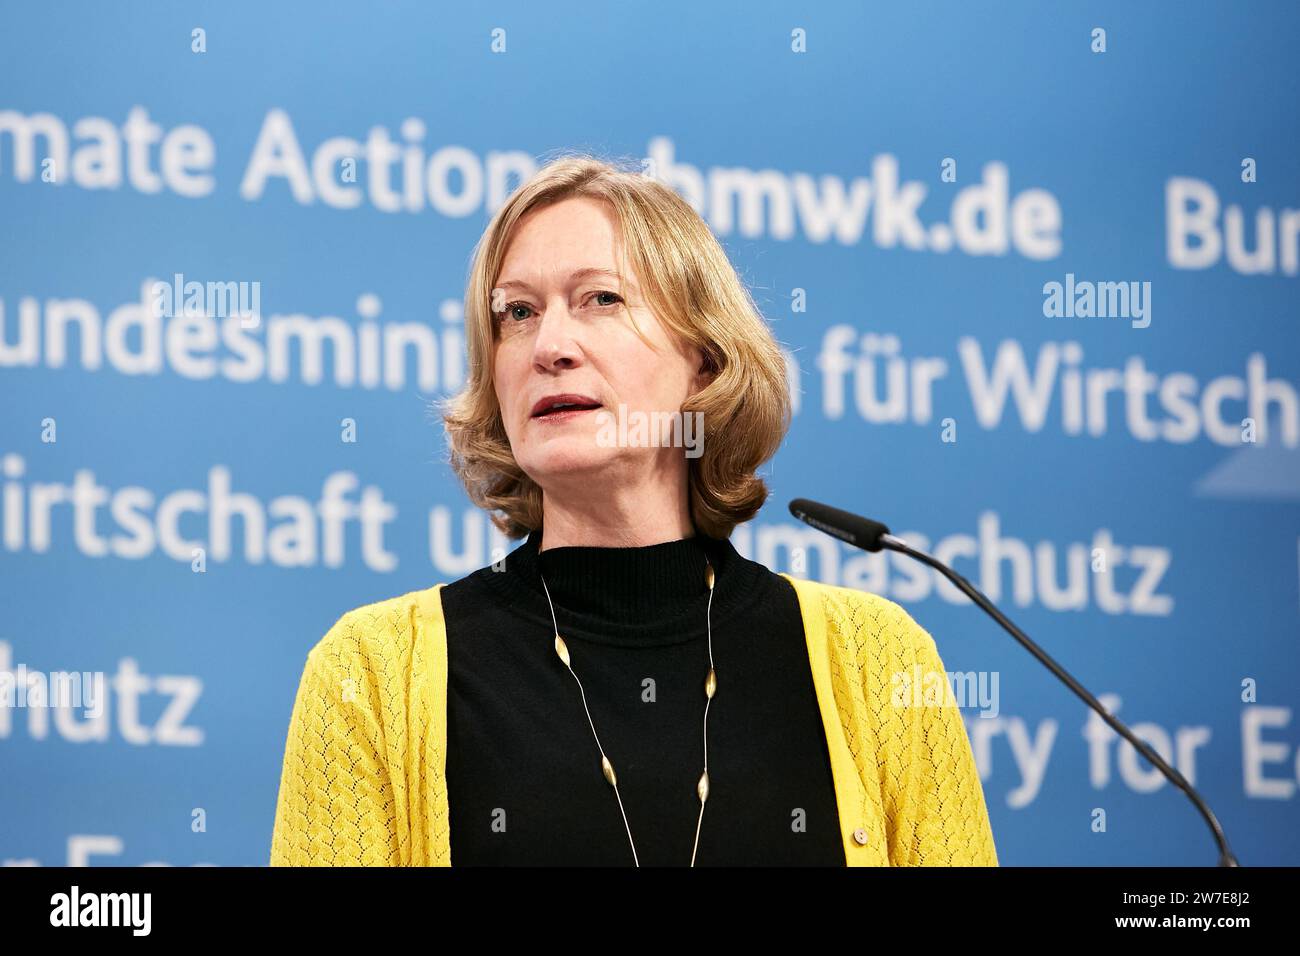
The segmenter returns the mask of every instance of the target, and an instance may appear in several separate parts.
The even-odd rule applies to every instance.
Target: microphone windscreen
[[[864,550],[875,552],[882,549],[881,537],[890,533],[888,527],[879,522],[808,499],[799,498],[791,501],[789,507],[793,516],[810,525]]]

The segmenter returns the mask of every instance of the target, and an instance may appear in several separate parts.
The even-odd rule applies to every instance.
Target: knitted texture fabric
[[[934,640],[901,607],[879,596],[851,589],[819,587],[822,596],[833,693],[844,736],[870,806],[864,816],[885,821],[888,860],[881,865],[997,866],[997,857],[982,788],[965,729]],[[936,703],[924,698],[926,688],[937,688]]]
[[[446,635],[437,585],[347,611],[309,651],[290,717],[270,850],[272,866],[450,866],[452,859],[446,777]],[[848,865],[877,866],[997,866],[997,857],[982,788],[965,728],[933,639],[899,605],[868,592],[785,576],[794,585],[800,601],[813,676],[827,737]],[[917,678],[927,677],[926,685],[940,689],[938,702],[919,693]]]

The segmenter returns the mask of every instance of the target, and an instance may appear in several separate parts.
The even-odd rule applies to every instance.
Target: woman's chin
[[[536,477],[597,473],[616,463],[620,449],[599,447],[592,436],[574,436],[552,437],[527,457],[527,463],[519,462],[526,472]]]

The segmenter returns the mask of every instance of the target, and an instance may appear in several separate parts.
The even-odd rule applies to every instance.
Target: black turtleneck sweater
[[[554,632],[542,574],[597,732],[617,775],[618,788],[641,866],[687,866],[691,860],[700,808],[695,786],[704,768],[703,720],[708,666],[706,557],[716,570],[712,607],[712,650],[718,685],[707,724],[710,787],[695,865],[845,865],[827,746],[811,675],[798,599],[789,581],[739,554],[729,541],[699,535],[641,548],[570,546],[540,550],[540,530],[505,557],[503,571],[488,566],[442,588],[448,647],[448,716],[447,777],[453,865],[633,865],[632,851],[615,793],[601,772],[600,756],[577,684],[554,651]]]

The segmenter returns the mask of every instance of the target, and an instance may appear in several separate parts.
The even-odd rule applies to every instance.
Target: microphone
[[[1121,721],[1105,709],[1095,697],[1012,622],[1002,612],[965,578],[929,554],[913,548],[903,540],[892,535],[887,526],[879,522],[808,499],[799,498],[790,502],[789,508],[793,516],[815,528],[871,553],[889,549],[909,556],[940,572],[997,622],[1154,766],[1172,783],[1187,795],[1211,829],[1219,851],[1219,866],[1235,867],[1240,865],[1229,847],[1226,837],[1217,819],[1203,799],[1178,770],[1172,767],[1152,748],[1140,739]]]
[[[791,501],[789,507],[792,514],[809,525],[871,553],[880,551],[883,546],[882,538],[889,535],[889,529],[881,523],[824,504],[801,498]]]

